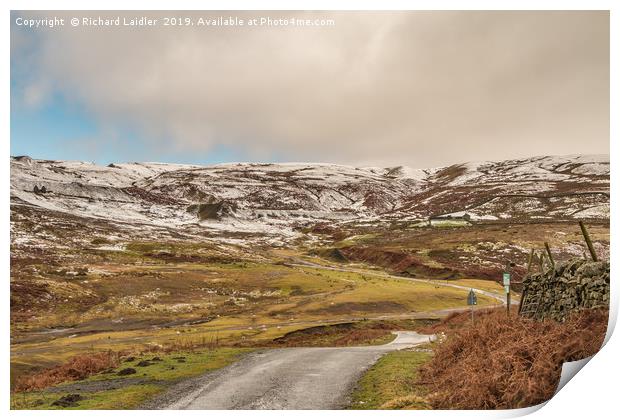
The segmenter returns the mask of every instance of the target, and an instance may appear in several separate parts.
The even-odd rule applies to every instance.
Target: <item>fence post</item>
[[[529,256],[527,268],[526,274],[525,276],[529,275],[531,270],[531,268],[533,261],[534,253],[534,249],[532,248],[530,253]]]
[[[583,235],[589,250],[591,256],[593,261],[597,262],[598,261],[598,257],[594,248],[588,232],[586,227],[583,221],[579,221],[579,224]]]
[[[532,248],[529,255],[527,269],[526,273],[522,280],[522,285],[524,280],[528,277],[531,271],[531,267],[535,256],[535,252],[534,248]],[[521,297],[519,303],[518,311],[518,315],[520,315],[525,297],[527,288],[524,286],[521,292]]]
[[[536,253],[536,259],[537,259],[540,271],[542,274],[544,271],[544,255],[541,251],[541,253]]]
[[[555,268],[555,264],[551,251],[550,247],[547,241],[544,244],[546,249],[550,264],[553,270]]]

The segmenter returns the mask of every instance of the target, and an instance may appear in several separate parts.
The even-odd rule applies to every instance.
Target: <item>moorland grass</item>
[[[233,348],[218,348],[209,350],[175,351],[168,353],[145,353],[133,358],[126,358],[112,370],[92,375],[82,381],[69,381],[40,390],[33,390],[26,392],[15,392],[11,394],[11,409],[128,409],[135,408],[147,400],[176,382],[202,374],[212,370],[221,368],[237,360],[253,349]],[[64,395],[79,394],[81,398],[74,406],[64,407],[52,404]],[[125,386],[118,382],[119,378],[139,378],[139,384],[128,380]],[[119,372],[127,368],[135,369],[135,373],[125,376],[119,376]],[[144,366],[139,367],[141,361]],[[80,390],[87,389],[86,393]]]

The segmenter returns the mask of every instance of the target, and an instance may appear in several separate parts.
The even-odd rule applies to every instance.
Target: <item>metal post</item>
[[[470,291],[467,298],[467,302],[471,309],[471,314],[472,326],[474,322],[474,311],[473,306],[477,304],[477,298],[473,289],[470,289]]]
[[[507,316],[510,316],[510,312],[511,298],[510,289],[508,285],[507,302],[507,306],[506,308]]]
[[[507,262],[504,273],[508,274],[507,282],[506,280],[502,281],[505,288],[506,294],[506,313],[509,318],[510,314],[511,297],[510,286],[510,277],[511,273],[510,269],[514,264],[510,262]]]
[[[589,250],[591,256],[593,261],[597,262],[598,261],[598,257],[594,248],[588,232],[585,225],[582,221],[578,221],[583,235]]]

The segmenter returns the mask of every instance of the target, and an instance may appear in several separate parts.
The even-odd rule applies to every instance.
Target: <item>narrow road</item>
[[[346,407],[350,393],[362,373],[387,352],[410,347],[427,342],[432,336],[418,334],[414,332],[397,332],[397,338],[389,344],[378,346],[319,348],[291,348],[260,351],[251,354],[240,361],[227,367],[181,384],[162,396],[148,408],[179,409],[337,409]]]
[[[296,260],[296,263],[289,263],[290,266],[305,267],[315,268],[343,272],[350,272],[400,280],[404,280],[419,283],[429,284],[441,287],[449,287],[467,291],[472,290],[477,294],[486,296],[497,300],[502,304],[506,304],[507,299],[504,294],[487,291],[480,289],[461,285],[451,284],[449,281],[444,283],[439,283],[436,281],[423,279],[419,279],[403,276],[394,275],[383,272],[352,268],[349,267],[343,268],[318,264],[302,260]],[[512,301],[513,305],[518,303],[517,298]]]

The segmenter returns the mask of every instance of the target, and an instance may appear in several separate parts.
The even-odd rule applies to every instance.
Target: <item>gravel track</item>
[[[350,394],[362,373],[376,362],[381,356],[390,351],[412,347],[429,341],[433,337],[408,331],[398,332],[395,340],[388,344],[379,346],[318,348],[290,348],[258,351],[227,367],[190,380],[179,383],[142,408],[150,409],[339,409],[347,406]]]

